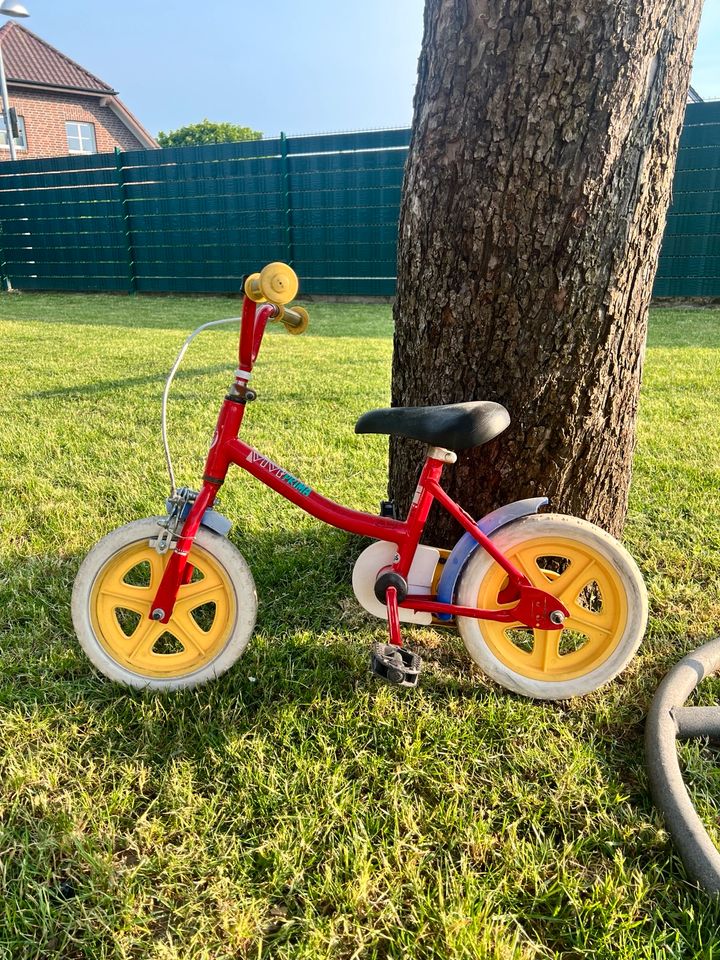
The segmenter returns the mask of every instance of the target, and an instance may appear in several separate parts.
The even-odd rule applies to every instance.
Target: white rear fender
[[[386,541],[375,541],[360,554],[353,568],[352,585],[356,598],[363,608],[372,615],[381,619],[386,619],[386,606],[376,598],[374,590],[377,575],[383,568],[392,565],[397,552],[397,545]],[[423,545],[418,545],[408,576],[409,594],[430,595],[434,575],[440,559],[440,551],[436,548]],[[400,608],[399,615],[402,622],[430,625],[432,621],[432,614],[428,612],[418,612],[408,609]]]

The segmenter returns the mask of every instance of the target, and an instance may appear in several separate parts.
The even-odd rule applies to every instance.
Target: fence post
[[[137,293],[137,281],[132,236],[126,190],[121,159],[121,150],[116,146],[115,151],[116,166],[123,221],[123,228],[128,261],[128,270],[129,292],[133,294]]]
[[[14,292],[9,274],[7,270],[6,256],[5,255],[4,246],[0,246],[0,283],[8,293]],[[0,224],[0,245],[2,242],[2,236],[3,232],[1,222]]]
[[[280,132],[280,139],[282,170],[284,192],[286,219],[286,238],[287,262],[289,266],[294,266],[294,243],[292,217],[292,199],[287,150],[287,138],[284,132]]]

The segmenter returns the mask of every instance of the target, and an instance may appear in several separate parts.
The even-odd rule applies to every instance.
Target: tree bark
[[[626,515],[648,308],[671,187],[702,1],[689,0],[426,0],[425,27],[400,220],[392,395],[393,405],[424,405],[483,399],[503,402],[513,419],[510,428],[493,442],[460,455],[456,466],[446,469],[444,486],[476,517],[505,501],[546,494],[556,511],[582,516],[619,535]],[[389,490],[404,514],[412,498],[423,450],[418,442],[392,438]],[[455,539],[458,527],[435,507],[426,539],[441,546]]]

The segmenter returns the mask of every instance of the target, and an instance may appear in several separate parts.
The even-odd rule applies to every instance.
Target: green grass
[[[720,956],[720,907],[689,885],[647,792],[642,746],[644,712],[662,674],[684,651],[716,634],[720,617],[720,311],[659,309],[652,317],[627,544],[642,566],[651,597],[652,620],[642,651],[620,680],[586,699],[556,705],[527,702],[489,683],[474,670],[458,638],[417,629],[409,639],[426,657],[420,689],[411,693],[379,686],[366,672],[369,643],[383,635],[382,625],[363,616],[351,598],[350,571],[360,543],[314,521],[237,471],[224,488],[221,509],[237,523],[231,536],[254,570],[260,601],[257,633],[241,662],[222,679],[199,691],[154,697],[126,691],[93,674],[73,636],[68,599],[78,563],[93,543],[113,527],[159,511],[167,490],[157,423],[163,378],[186,332],[202,321],[237,313],[238,301],[29,295],[1,299],[2,350],[0,610],[0,960],[300,958],[707,958]],[[374,510],[385,493],[385,439],[353,434],[355,417],[389,398],[390,307],[317,304],[307,337],[268,336],[254,382],[261,399],[248,410],[246,438],[309,484],[349,505]],[[234,367],[235,333],[208,333],[194,343],[171,400],[172,439],[181,481],[196,485],[218,405]],[[682,748],[698,805],[719,838],[720,792],[711,752],[697,745]],[[700,698],[720,696],[720,681],[707,682]]]

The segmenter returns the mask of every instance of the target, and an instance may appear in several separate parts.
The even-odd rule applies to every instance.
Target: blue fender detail
[[[233,525],[231,521],[211,508],[205,510],[201,521],[201,525],[224,537],[228,535]],[[182,512],[181,519],[185,519],[189,513],[192,506],[192,503],[186,503]],[[170,512],[172,505],[170,500],[166,500],[166,509]]]
[[[450,603],[454,601],[457,583],[464,568],[471,556],[480,545],[470,532],[466,532],[456,544],[446,561],[438,584],[437,595],[438,602]],[[516,520],[536,513],[549,502],[547,496],[516,501],[498,508],[485,516],[476,523],[484,535],[489,536],[502,527]],[[452,620],[451,614],[434,614],[440,620]]]
[[[221,536],[227,537],[232,527],[232,521],[212,509],[208,508],[204,513],[201,521],[201,525],[211,530]]]

